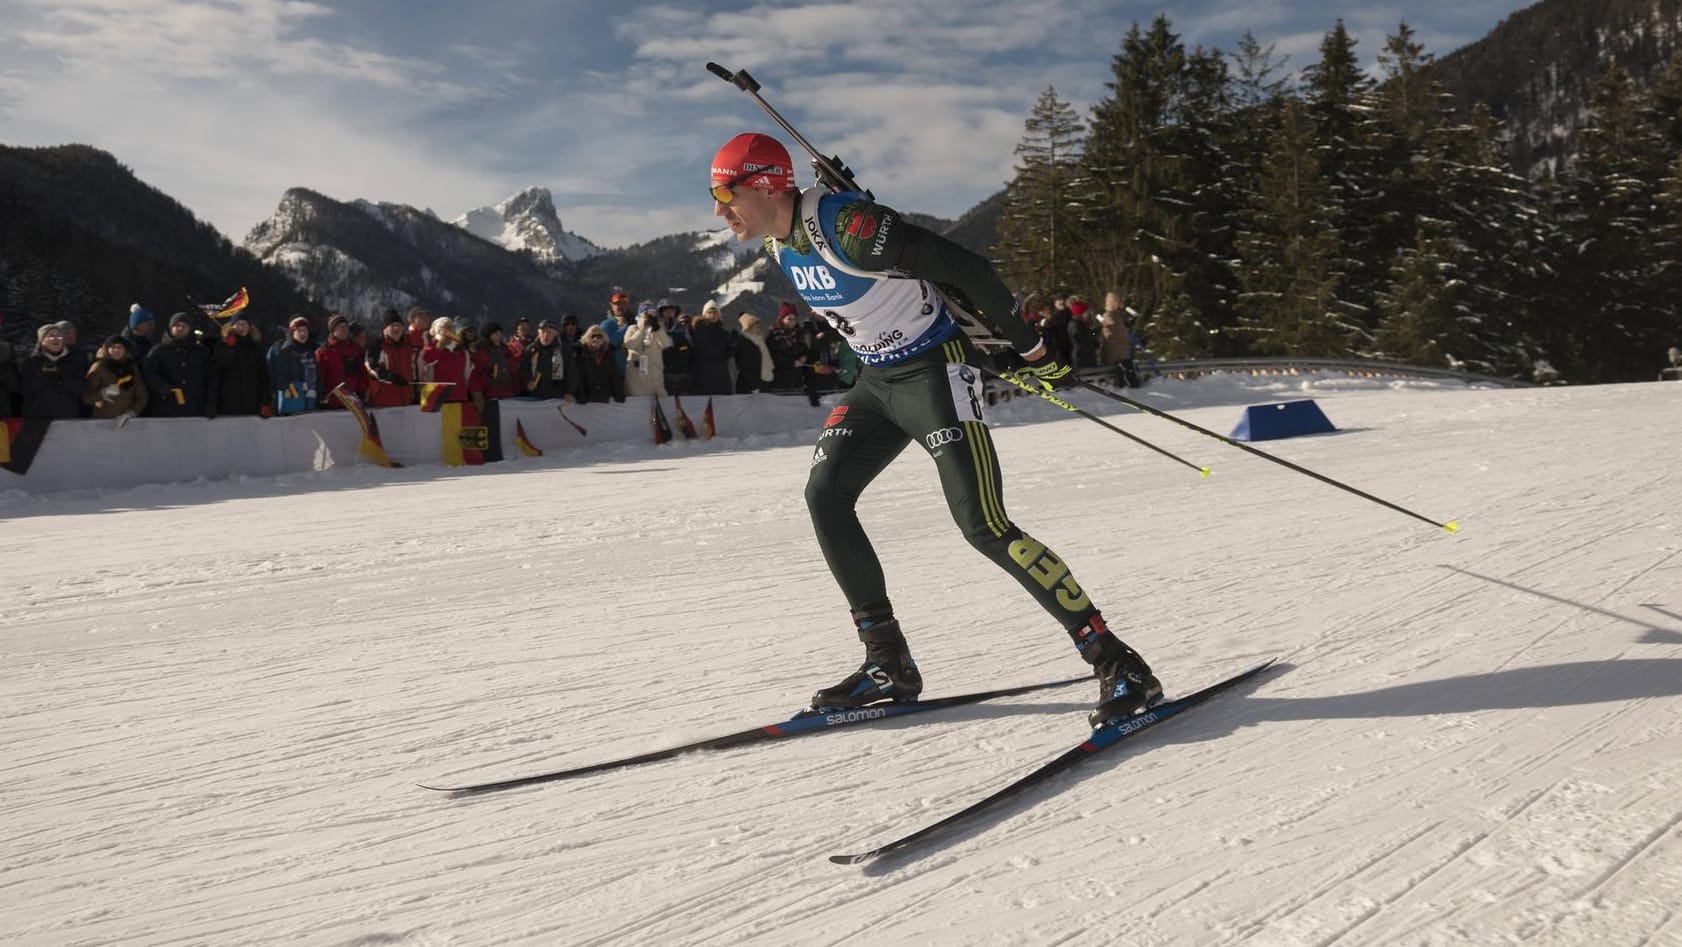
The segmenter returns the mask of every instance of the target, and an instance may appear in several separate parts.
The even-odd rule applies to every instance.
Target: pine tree
[[[1158,16],[1147,33],[1134,24],[1113,61],[1109,96],[1094,107],[1085,155],[1086,176],[1093,184],[1083,217],[1085,278],[1087,287],[1117,290],[1144,313],[1159,352],[1190,354],[1208,351],[1208,319],[1229,312],[1236,286],[1225,264],[1232,235],[1221,212],[1227,204],[1222,126],[1230,114],[1225,57],[1217,51],[1187,51],[1165,17]]]
[[[1278,130],[1254,191],[1257,200],[1246,211],[1246,228],[1237,235],[1236,244],[1241,291],[1237,301],[1239,323],[1256,353],[1329,357],[1351,354],[1362,327],[1352,323],[1352,308],[1339,297],[1342,274],[1337,266],[1342,257],[1334,193],[1322,170],[1313,124],[1303,102],[1287,101]]]
[[[1530,377],[1541,348],[1535,329],[1537,313],[1553,303],[1537,290],[1548,282],[1558,247],[1557,235],[1540,213],[1531,182],[1503,167],[1499,127],[1487,107],[1478,103],[1466,121],[1451,121],[1447,115],[1432,133],[1424,153],[1413,165],[1431,206],[1419,227],[1442,226],[1437,244],[1467,288],[1457,303],[1463,307],[1462,327],[1470,336],[1464,349],[1453,354],[1469,369],[1492,375]]]
[[[1570,363],[1561,367],[1569,377],[1583,381],[1643,380],[1650,376],[1655,353],[1662,353],[1680,314],[1674,285],[1666,286],[1663,279],[1665,249],[1662,235],[1669,231],[1659,197],[1669,160],[1657,129],[1651,124],[1649,105],[1624,71],[1614,65],[1601,77],[1591,102],[1592,125],[1583,132],[1583,151],[1569,179],[1571,203],[1567,227],[1578,250],[1560,284],[1562,298],[1572,309]]]
[[[1428,365],[1466,368],[1477,343],[1470,328],[1476,318],[1469,310],[1469,287],[1453,261],[1462,248],[1441,235],[1444,226],[1426,224],[1419,229],[1414,247],[1405,253],[1393,270],[1394,282],[1381,299],[1381,318],[1375,338],[1376,351],[1382,357]]]
[[[1374,82],[1361,68],[1355,52],[1356,43],[1340,18],[1333,29],[1325,34],[1320,45],[1320,61],[1304,70],[1305,98],[1322,172],[1330,185],[1338,216],[1346,225],[1339,241],[1343,255],[1333,266],[1342,274],[1340,293],[1351,312],[1358,337],[1371,331],[1377,289],[1387,280],[1389,255],[1378,230],[1389,189],[1388,172],[1395,165],[1383,151],[1375,121]]]
[[[1018,161],[1015,177],[1007,189],[1006,204],[999,221],[1000,245],[1004,273],[1016,286],[1031,289],[1065,289],[1075,284],[1078,219],[1083,128],[1071,105],[1059,98],[1053,86],[1042,93],[1026,122],[1023,137],[1016,150]]]

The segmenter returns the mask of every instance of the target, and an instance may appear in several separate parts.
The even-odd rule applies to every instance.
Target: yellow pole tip
[[[1449,534],[1457,534],[1460,529],[1460,524],[1456,521],[1451,521],[1443,525],[1443,527]]]
[[[1212,474],[1212,469],[1205,467],[1204,468],[1200,468],[1201,476],[1205,479],[1209,478]]]

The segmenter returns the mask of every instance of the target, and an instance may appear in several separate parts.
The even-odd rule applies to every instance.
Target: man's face
[[[62,334],[55,330],[49,332],[42,337],[40,341],[41,347],[51,352],[55,353],[63,349],[65,345],[65,340]]]
[[[383,334],[388,340],[396,341],[402,337],[404,333],[404,327],[398,323],[391,323],[385,326]]]
[[[185,338],[191,332],[191,328],[186,322],[179,322],[170,324],[169,333],[172,338],[179,339]]]
[[[714,215],[723,218],[731,232],[742,242],[757,241],[771,235],[777,224],[776,202],[773,194],[751,187],[737,185],[732,190],[733,200],[727,204],[715,201]]]
[[[344,323],[340,323],[336,325],[332,331],[333,338],[338,341],[344,341],[348,340],[350,334],[348,324]]]
[[[557,339],[558,335],[556,331],[553,327],[545,327],[540,329],[538,335],[541,342],[545,345],[553,345]]]
[[[250,328],[250,323],[242,318],[233,322],[230,326],[230,330],[235,334],[242,337],[248,335]]]
[[[147,321],[133,328],[135,335],[142,337],[150,337],[155,330],[155,322]]]
[[[127,353],[126,346],[119,344],[112,344],[106,348],[108,358],[117,361],[121,361],[127,358]]]
[[[428,318],[424,315],[418,315],[411,318],[409,324],[410,329],[425,332],[428,327]]]

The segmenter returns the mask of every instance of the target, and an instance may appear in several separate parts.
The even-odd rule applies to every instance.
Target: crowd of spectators
[[[215,324],[199,313],[178,312],[158,332],[158,319],[140,305],[131,306],[126,329],[95,346],[82,345],[69,321],[40,326],[33,351],[17,352],[0,341],[0,417],[81,418],[276,416],[342,407],[332,393],[341,387],[373,408],[416,404],[428,384],[446,401],[476,402],[517,397],[591,403],[648,395],[723,395],[764,391],[802,393],[815,405],[822,391],[851,385],[859,363],[831,326],[785,301],[773,326],[745,311],[728,324],[713,301],[692,315],[668,299],[646,300],[633,307],[628,294],[615,291],[601,319],[517,320],[508,331],[497,321],[465,322],[417,308],[404,315],[385,309],[377,332],[336,312],[327,318],[324,335],[302,314],[264,334],[243,311]]]
[[[693,315],[667,298],[633,304],[628,294],[615,291],[600,318],[516,319],[507,330],[499,321],[466,322],[420,309],[383,311],[377,331],[333,312],[318,336],[316,323],[301,314],[263,334],[244,311],[217,323],[194,311],[172,314],[160,333],[157,319],[138,303],[129,309],[126,328],[95,346],[81,344],[72,322],[39,326],[34,351],[18,352],[0,340],[0,417],[85,418],[275,416],[342,407],[332,393],[341,387],[373,408],[415,405],[429,383],[447,401],[482,403],[504,398],[561,399],[577,403],[620,401],[646,395],[723,395],[764,391],[802,394],[814,405],[823,391],[851,386],[861,365],[838,331],[806,309],[785,300],[772,324],[746,311],[729,321],[711,300]],[[1018,310],[1065,363],[1079,370],[1113,365],[1117,385],[1139,386],[1135,357],[1145,343],[1134,331],[1136,315],[1112,292],[1098,312],[1080,295],[1029,295]]]
[[[1127,307],[1118,293],[1106,293],[1103,311],[1095,311],[1087,300],[1079,295],[1030,294],[1019,308],[1023,318],[1033,326],[1047,346],[1054,351],[1062,362],[1076,371],[1085,372],[1103,366],[1113,367],[1113,384],[1122,387],[1139,388],[1143,382],[1137,367],[1137,358],[1147,342],[1136,330],[1138,314]]]

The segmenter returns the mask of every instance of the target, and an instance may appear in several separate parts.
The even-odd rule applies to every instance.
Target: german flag
[[[249,296],[245,287],[241,287],[235,294],[220,304],[208,304],[200,306],[201,311],[213,319],[220,320],[227,319],[245,310],[249,304]]]
[[[650,421],[653,432],[654,444],[660,445],[670,442],[673,438],[673,432],[657,396],[654,396]]]
[[[716,429],[712,399],[710,395],[703,413],[702,426],[705,433],[704,439],[712,439],[716,434]]]
[[[359,456],[380,466],[388,468],[401,468],[403,465],[389,459],[381,441],[376,418],[368,412],[362,402],[352,393],[345,390],[342,383],[331,393],[357,421],[362,430],[362,439],[359,449]]]
[[[487,401],[483,413],[470,402],[448,402],[441,409],[443,460],[449,466],[478,465],[502,460],[500,432],[499,402]]]
[[[699,436],[693,424],[682,408],[680,398],[674,396],[674,404],[677,421],[677,427],[686,439],[695,439]]]
[[[523,455],[529,457],[539,457],[543,455],[543,451],[535,446],[527,436],[523,428],[523,424],[517,419],[515,435],[516,444]]]
[[[26,474],[45,436],[51,419],[28,418],[24,419],[0,419],[0,467],[21,476]]]
[[[440,410],[443,400],[453,383],[443,382],[445,383],[426,383],[421,386],[419,399],[420,411],[430,413],[436,413]]]

